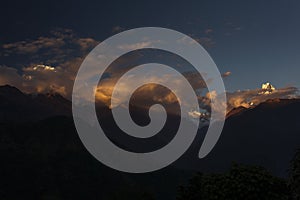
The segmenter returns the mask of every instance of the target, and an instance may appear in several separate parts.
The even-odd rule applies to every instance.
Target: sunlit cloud
[[[20,41],[9,43],[4,44],[1,46],[3,53],[7,56],[12,56],[16,57],[20,55],[27,55],[31,58],[26,62],[21,64],[28,65],[34,63],[44,63],[48,65],[60,65],[65,62],[75,57],[85,57],[90,50],[96,46],[100,42],[92,38],[83,38],[76,35],[72,30],[66,29],[60,29],[55,31],[51,31],[47,36],[39,37],[35,39]]]
[[[118,48],[122,50],[127,50],[129,51],[135,49],[139,49],[148,48],[154,45],[153,44],[153,43],[157,43],[161,41],[143,41],[145,42],[141,42],[132,44],[127,44],[119,45]]]
[[[77,72],[84,58],[89,52],[93,48],[100,42],[92,38],[82,38],[77,36],[72,30],[66,29],[61,29],[59,30],[53,31],[46,37],[39,37],[35,39],[5,44],[1,46],[3,51],[9,56],[16,58],[20,55],[26,55],[30,60],[22,61],[22,68],[18,70],[16,68],[4,66],[0,67],[1,74],[0,75],[0,85],[8,84],[16,87],[27,93],[37,93],[52,92],[59,93],[67,98],[71,97],[73,83]]]
[[[23,78],[18,74],[18,70],[14,68],[5,66],[0,66],[0,85],[6,85],[6,84],[14,86],[20,88],[22,86]]]
[[[63,39],[64,38],[46,37],[40,37],[35,40],[27,41],[21,41],[13,43],[10,43],[2,45],[2,48],[6,50],[6,53],[16,53],[20,54],[35,53],[42,49],[51,48],[58,48],[66,44],[65,43]]]
[[[274,86],[267,82],[268,83],[262,84],[261,88],[243,91],[239,91],[227,94],[228,102],[228,109],[231,110],[232,108],[236,108],[241,106],[247,108],[258,105],[259,104],[270,99],[287,99],[298,98],[299,96],[298,89],[295,87],[291,87],[277,88],[277,90]]]
[[[83,60],[89,51],[100,42],[92,38],[82,38],[77,36],[70,30],[64,30],[62,31],[54,31],[47,37],[39,37],[35,40],[22,41],[1,45],[6,54],[13,55],[24,54],[33,56],[37,54],[42,57],[35,61],[30,61],[18,70],[16,68],[7,66],[0,66],[0,85],[8,84],[16,87],[27,93],[44,93],[51,92],[58,93],[67,98],[71,99],[73,84],[78,70]],[[228,112],[232,109],[242,106],[248,108],[255,106],[269,99],[280,98],[298,98],[298,88],[292,87],[276,88],[269,83],[264,83],[261,88],[243,91],[227,92],[227,102]],[[148,82],[161,82],[162,80],[157,80],[157,76],[136,74],[130,77],[115,89],[114,85],[121,74],[128,69],[120,68],[120,69],[108,70],[109,77],[102,80],[100,85],[95,88],[95,99],[110,107],[111,94],[114,91],[118,93],[118,99],[113,99],[117,106],[123,106],[128,99],[125,98],[131,84],[142,79]],[[200,112],[194,110],[195,105],[185,105],[190,107],[190,115],[194,117],[208,117],[211,110],[211,101],[218,101],[218,96],[215,91],[206,92],[206,84],[201,76],[205,75],[183,70],[182,74],[189,82],[196,92],[200,107]],[[171,104],[181,100],[176,98],[170,91],[158,91],[158,95],[153,94],[152,99],[158,102],[167,103]],[[146,41],[138,43],[120,45],[118,49],[129,50],[140,48],[146,48],[160,41]],[[181,80],[167,75],[163,77],[163,80],[173,85],[183,94],[180,96],[185,96]],[[141,89],[137,95],[146,96],[150,91],[160,90],[157,86],[149,84]],[[195,39],[202,44],[206,41],[209,46],[214,43],[211,37],[197,38]],[[223,79],[230,76],[232,72],[228,71],[222,74]],[[186,38],[180,38],[178,42],[187,42]],[[91,72],[86,78],[95,76],[94,72]],[[213,30],[206,30],[206,34],[210,34]],[[220,111],[221,111],[224,105],[220,105]],[[115,27],[116,31],[122,28]],[[215,81],[212,79],[207,82]],[[39,59],[45,59],[44,61]]]
[[[229,71],[228,71],[222,74],[223,79],[224,78],[230,76],[232,73]]]

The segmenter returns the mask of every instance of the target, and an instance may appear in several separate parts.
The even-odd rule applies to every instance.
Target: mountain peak
[[[0,86],[0,121],[34,121],[43,119],[54,116],[71,116],[71,102],[62,96],[58,94],[25,94],[15,87],[9,85]]]
[[[0,88],[0,92],[15,92],[22,93],[19,89],[13,86],[9,85],[5,84],[7,85],[1,85]]]
[[[234,108],[230,111],[228,112],[226,117],[229,118],[227,117],[237,116],[241,114],[248,109],[248,108],[241,106]]]
[[[231,110],[227,113],[226,118],[232,117],[234,116],[238,116],[249,110],[254,110],[252,109],[259,110],[264,109],[262,110],[269,109],[274,109],[286,106],[292,104],[300,104],[300,99],[296,98],[292,99],[285,99],[275,98],[273,99],[269,99],[257,105],[247,108],[242,106],[236,107]]]

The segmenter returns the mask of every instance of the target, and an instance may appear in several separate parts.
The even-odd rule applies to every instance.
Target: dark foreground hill
[[[254,108],[246,110],[243,109],[241,113],[233,115],[227,119],[221,136],[217,144],[211,153],[205,158],[201,160],[196,160],[196,154],[200,147],[202,139],[206,132],[205,128],[200,131],[192,147],[189,151],[182,159],[182,165],[185,166],[185,163],[193,163],[194,169],[213,171],[224,170],[233,162],[248,164],[252,164],[265,167],[273,172],[274,175],[285,177],[288,173],[289,163],[296,151],[300,146],[300,100],[296,99],[284,100],[286,99],[270,100],[261,104]],[[189,165],[189,169],[193,166]]]
[[[38,122],[30,123],[14,123],[12,122],[0,124],[0,156],[1,160],[0,169],[0,199],[102,199],[106,200],[117,199],[151,199],[155,197],[159,199],[175,199],[176,191],[177,186],[185,182],[195,172],[184,170],[176,169],[172,167],[156,172],[142,175],[122,173],[109,168],[103,165],[91,156],[82,144],[78,136],[74,127],[72,118],[66,117],[52,117]]]
[[[22,92],[16,88],[8,85],[0,86],[0,121],[10,121],[17,122],[32,121],[36,121],[50,117],[55,116],[63,115],[64,116],[71,116],[71,102],[58,94],[26,94]]]
[[[300,100],[270,100],[252,109],[242,109],[227,118],[221,137],[213,151],[206,158],[199,160],[197,155],[207,128],[199,130],[197,137],[188,151],[176,162],[170,166],[157,172],[140,175],[121,173],[106,167],[92,157],[83,146],[78,136],[71,117],[70,102],[57,95],[25,95],[15,88],[7,86],[0,88],[0,141],[0,156],[1,160],[0,169],[0,199],[147,199],[151,199],[153,195],[158,199],[175,199],[177,187],[185,182],[196,172],[224,172],[229,168],[232,162],[262,166],[277,176],[286,177],[289,163],[300,144]],[[175,118],[171,118],[165,130],[173,130]],[[112,124],[107,122],[105,126],[109,129]]]

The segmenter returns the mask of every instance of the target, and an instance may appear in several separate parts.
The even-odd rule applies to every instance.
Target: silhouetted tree
[[[179,190],[177,200],[248,200],[258,200],[256,199],[265,200],[279,200],[288,199],[289,193],[287,184],[285,180],[272,176],[269,172],[262,168],[258,167],[237,165],[233,165],[228,173],[220,174],[198,174],[192,178],[186,187],[180,187]]]
[[[296,154],[294,158],[291,163],[290,176],[289,180],[289,184],[291,189],[292,197],[293,200],[300,200],[300,149],[299,149]]]
[[[154,195],[150,192],[143,188],[137,185],[124,185],[120,188],[118,189],[113,192],[108,199],[109,200],[155,200]]]

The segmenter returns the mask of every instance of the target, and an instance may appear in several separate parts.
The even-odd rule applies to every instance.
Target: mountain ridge
[[[59,94],[55,93],[37,94],[25,94],[15,87],[7,85],[3,86],[0,86],[0,121],[36,121],[48,118],[48,117],[64,115],[65,116],[71,116],[71,102],[63,97]]]
[[[0,167],[0,172],[5,172],[1,178],[5,184],[0,185],[7,194],[13,194],[24,198],[51,188],[69,195],[71,199],[81,199],[82,190],[87,194],[98,194],[100,199],[106,199],[101,196],[103,191],[114,192],[125,185],[133,184],[148,187],[161,199],[175,199],[174,191],[180,183],[185,183],[191,175],[197,172],[206,172],[218,173],[227,171],[233,162],[241,164],[261,166],[267,169],[274,175],[282,177],[287,177],[290,162],[295,152],[300,146],[300,117],[298,113],[300,109],[300,99],[277,99],[269,100],[252,108],[237,108],[227,118],[221,135],[213,150],[204,159],[199,159],[198,154],[208,127],[199,128],[197,135],[189,149],[176,161],[169,166],[156,172],[136,175],[118,172],[98,162],[83,145],[77,133],[71,113],[71,102],[54,94],[38,94],[34,95],[24,94],[13,86],[0,87],[0,152],[3,163]],[[138,151],[148,150],[151,145],[161,142],[161,147],[171,140],[164,141],[167,131],[163,132],[164,136],[146,143],[135,142],[115,134],[118,130],[112,121],[105,117],[98,121],[104,124],[103,130],[109,130],[112,135],[109,139],[121,148]],[[174,130],[176,135],[175,119],[171,117],[171,123],[166,124],[168,131]],[[4,112],[11,113],[10,120],[1,120]],[[66,109],[64,114],[52,110],[61,108]],[[74,188],[82,188],[82,184],[90,186],[74,192]],[[50,103],[50,107],[42,107]],[[108,107],[106,113],[110,112]],[[11,95],[7,94],[9,90]]]
[[[49,117],[58,116],[72,116],[72,102],[61,95],[57,93],[30,93],[28,94],[24,93],[17,88],[13,86],[8,85],[4,85],[0,87],[0,121],[15,121],[13,120],[20,121],[24,120],[27,121],[33,121],[45,119]],[[231,109],[226,115],[226,119],[238,116],[253,109],[258,108],[267,107],[272,108],[277,107],[281,107],[285,105],[296,103],[300,103],[300,99],[281,99],[277,98],[275,99],[269,99],[255,106],[252,106],[248,108],[242,106]],[[22,112],[26,112],[26,116],[22,116]]]

